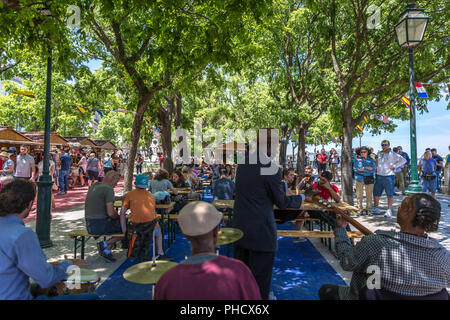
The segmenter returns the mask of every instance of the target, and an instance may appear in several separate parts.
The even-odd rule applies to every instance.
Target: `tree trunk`
[[[127,160],[124,181],[124,191],[127,192],[132,190],[133,175],[134,169],[134,165],[137,152],[138,145],[140,137],[140,133],[144,116],[144,114],[148,107],[150,101],[153,96],[153,93],[149,93],[139,100],[136,116],[135,116],[132,128],[130,142],[130,149]]]
[[[304,127],[300,124],[299,130],[299,134],[297,157],[297,173],[300,177],[304,174],[305,162],[305,156],[306,142],[305,131]]]
[[[161,142],[163,153],[164,160],[163,164],[163,168],[169,172],[169,175],[171,175],[174,169],[172,158],[172,152],[171,129],[171,118],[167,111],[160,105],[158,108],[158,121],[160,129],[161,137]]]
[[[343,201],[353,205],[353,188],[352,165],[352,137],[353,133],[352,116],[352,110],[351,105],[348,104],[348,99],[343,98],[343,136],[341,162],[342,191]]]

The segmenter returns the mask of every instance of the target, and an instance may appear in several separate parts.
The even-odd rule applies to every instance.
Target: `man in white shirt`
[[[381,144],[382,148],[382,151],[378,152],[377,159],[377,169],[375,183],[373,192],[374,196],[374,207],[371,213],[375,215],[380,215],[380,209],[378,208],[380,197],[385,189],[388,200],[388,209],[384,216],[387,217],[392,217],[392,211],[395,177],[395,171],[399,168],[406,164],[406,159],[391,150],[389,140],[383,140]]]
[[[15,171],[14,176],[17,179],[25,179],[34,182],[35,171],[35,169],[36,171],[34,158],[30,155],[28,153],[28,146],[24,145],[20,145],[20,152],[18,156],[17,154],[16,161],[16,167]]]

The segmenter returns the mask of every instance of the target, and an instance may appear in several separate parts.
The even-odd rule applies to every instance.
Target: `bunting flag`
[[[331,137],[330,138],[333,143],[337,143],[336,142],[335,138]]]
[[[78,105],[74,105],[81,114],[85,113],[86,111],[82,106]]]
[[[383,123],[389,123],[389,120],[387,116],[383,113],[382,114],[382,119]]]
[[[98,109],[97,108],[96,112],[99,116],[101,118],[104,116],[102,112]]]
[[[415,86],[418,93],[418,98],[428,98],[427,92],[426,91],[422,84],[423,83],[415,82],[414,85]]]
[[[367,123],[368,121],[368,120],[367,116],[364,116],[364,119]]]
[[[321,136],[320,137],[322,144],[324,144],[325,143],[324,138],[325,137]]]
[[[356,128],[359,132],[363,132],[363,128],[359,125],[357,125]]]
[[[12,94],[14,94],[26,96],[33,98],[35,98],[34,93],[33,95],[32,91],[23,90],[19,90],[17,91],[13,91]]]
[[[405,96],[404,95],[401,99],[401,100],[404,104],[408,106],[409,109],[410,107],[410,99],[409,99]]]

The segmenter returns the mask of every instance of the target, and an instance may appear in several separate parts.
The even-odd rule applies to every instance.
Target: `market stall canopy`
[[[22,134],[33,141],[33,142],[38,143],[42,145],[44,144],[44,136],[45,136],[44,132],[23,132]],[[50,132],[50,144],[53,145],[69,145],[69,141],[68,141],[56,132]]]
[[[31,144],[35,144],[31,139],[16,131],[11,127],[9,126],[0,126],[0,144],[5,145],[10,145]]]
[[[64,137],[69,143],[70,145],[77,146],[83,146],[96,148],[97,146],[90,138],[86,137]]]
[[[237,143],[236,141],[231,141],[231,142],[224,144],[223,145],[216,148],[216,151],[225,150],[246,151],[246,148],[244,144]]]
[[[118,149],[112,142],[108,140],[92,139],[92,140],[96,145],[98,147],[102,149],[111,150],[116,150]]]

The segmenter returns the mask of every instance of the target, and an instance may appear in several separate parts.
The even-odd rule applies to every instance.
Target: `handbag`
[[[374,177],[372,176],[364,176],[364,184],[368,185],[370,184],[374,184]]]

